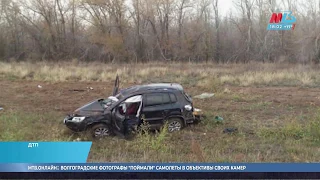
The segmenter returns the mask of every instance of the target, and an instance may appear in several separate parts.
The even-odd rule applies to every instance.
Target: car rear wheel
[[[91,129],[91,134],[93,138],[101,138],[105,137],[110,136],[113,134],[112,131],[112,129],[106,124],[96,124],[98,125],[94,125]]]
[[[176,131],[180,131],[183,127],[183,123],[181,119],[177,118],[172,118],[174,119],[169,119],[167,123],[167,129],[169,133],[176,132]]]

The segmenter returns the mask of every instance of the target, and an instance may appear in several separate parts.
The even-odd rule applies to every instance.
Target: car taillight
[[[184,108],[188,111],[192,111],[193,107],[192,109],[192,105],[185,105]]]

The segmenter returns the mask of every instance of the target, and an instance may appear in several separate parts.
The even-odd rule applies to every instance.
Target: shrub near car
[[[68,115],[64,120],[65,125],[70,129],[77,132],[85,131],[89,131],[93,137],[102,137],[120,133],[125,134],[129,131],[138,127],[143,123],[147,123],[149,128],[152,130],[159,129],[166,123],[169,132],[179,131],[188,124],[193,123],[201,119],[199,117],[196,113],[200,111],[200,110],[194,108],[192,100],[184,91],[183,87],[179,84],[173,83],[164,83],[140,85],[129,87],[118,92],[119,82],[117,77],[114,94],[106,99],[99,99],[91,102],[75,111],[72,115]]]

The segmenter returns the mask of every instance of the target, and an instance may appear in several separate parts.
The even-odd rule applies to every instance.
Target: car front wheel
[[[168,132],[172,133],[173,132],[180,131],[183,127],[183,123],[181,119],[177,118],[172,118],[174,119],[169,119],[167,123],[167,126]]]
[[[101,138],[109,136],[113,135],[112,134],[112,129],[106,124],[96,124],[98,125],[94,125],[91,129],[91,133],[92,137],[97,138]]]

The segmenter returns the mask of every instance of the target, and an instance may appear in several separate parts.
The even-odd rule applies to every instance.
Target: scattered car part
[[[214,96],[214,93],[202,93],[202,94],[195,96],[194,97],[194,98],[203,99],[209,98]]]
[[[82,92],[86,90],[81,89],[71,89],[73,90],[69,90],[69,91]]]
[[[238,132],[238,129],[236,128],[225,128],[223,131],[223,133],[233,133]]]
[[[223,122],[224,119],[223,118],[219,116],[215,116],[215,118],[216,122],[220,123]]]
[[[76,139],[72,141],[77,142],[81,141],[81,139],[79,138]]]
[[[194,108],[193,113],[193,114],[195,117],[195,123],[199,123],[204,117],[205,119],[205,115],[204,115],[202,110],[200,109]]]

